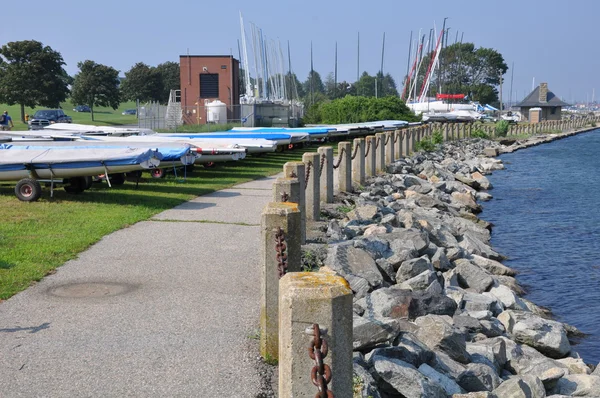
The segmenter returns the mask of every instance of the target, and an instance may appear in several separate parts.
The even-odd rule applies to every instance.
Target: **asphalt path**
[[[0,397],[255,397],[261,388],[255,337],[259,326],[259,227],[261,210],[271,199],[272,177],[203,196],[157,215],[150,221],[142,222],[109,235],[36,285],[0,304]]]

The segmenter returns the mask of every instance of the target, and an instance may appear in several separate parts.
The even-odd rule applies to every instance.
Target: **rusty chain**
[[[304,187],[306,191],[306,187],[307,188],[310,177],[311,168],[313,164],[312,165],[312,161],[308,161],[306,169],[305,180],[305,185]]]
[[[345,151],[345,148],[343,147],[340,152],[339,154],[338,161],[333,164],[333,169],[335,169],[339,168],[340,165]]]
[[[287,259],[287,249],[284,232],[282,228],[278,227],[276,230],[275,238],[276,242],[276,246],[275,246],[277,254],[276,256],[278,264],[278,272],[279,278],[283,277],[287,271],[288,262]]]
[[[354,147],[354,151],[351,157],[352,160],[354,160],[358,152],[358,147],[359,149],[360,144],[359,144]]]
[[[285,192],[281,193],[281,196],[282,202],[288,202],[289,198],[289,194]]]
[[[375,145],[375,149],[378,149],[379,145],[381,141],[381,136],[377,136],[375,142],[376,142]]]
[[[320,163],[319,178],[320,178],[323,172],[324,165],[326,161],[326,155],[322,153]]]
[[[394,133],[394,140],[393,142],[394,144],[397,143],[398,140],[400,135],[400,132],[396,132],[398,133]]]
[[[329,390],[327,386],[330,382],[332,378],[331,367],[323,362],[328,353],[328,346],[326,340],[321,337],[321,332],[318,324],[313,324],[313,338],[308,349],[309,357],[316,362],[311,371],[311,382],[318,388],[318,392],[315,396],[315,398],[334,398],[333,393]]]
[[[366,158],[368,156],[371,145],[371,141],[370,138],[367,142],[367,146],[364,157]]]
[[[387,145],[390,140],[391,136],[391,134],[386,134],[386,138],[384,142],[384,145]]]

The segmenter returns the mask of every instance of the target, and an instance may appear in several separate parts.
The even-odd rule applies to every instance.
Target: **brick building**
[[[185,123],[205,124],[207,121],[205,104],[218,100],[225,104],[227,108],[227,120],[240,119],[239,94],[239,61],[232,56],[206,55],[180,55],[181,104],[184,112],[184,119]]]

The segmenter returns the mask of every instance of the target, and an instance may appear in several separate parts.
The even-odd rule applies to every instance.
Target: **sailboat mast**
[[[513,84],[514,72],[514,63],[513,61],[511,68],[511,78],[509,94],[509,109],[511,108],[513,104],[512,103]]]
[[[357,43],[357,77],[356,81],[357,83],[360,77],[360,32],[358,32]]]
[[[311,62],[310,81],[310,100],[311,106],[314,102],[313,81],[314,72],[313,63],[313,45],[311,40],[310,54],[311,58]]]
[[[338,49],[337,40],[335,43],[335,57],[334,76],[334,98],[337,98],[337,88],[338,68]]]
[[[407,67],[403,90],[402,92],[401,99],[404,100],[407,87],[410,81],[409,77],[410,63],[411,56],[412,50],[412,42],[413,32],[411,31],[409,43],[409,50],[407,60]]]

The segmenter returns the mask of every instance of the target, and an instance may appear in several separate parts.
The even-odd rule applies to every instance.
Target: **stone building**
[[[562,107],[568,105],[552,92],[548,90],[548,86],[547,83],[541,83],[521,102],[515,106],[520,108],[523,119],[527,121],[534,122],[552,120],[561,120],[561,115]],[[533,108],[540,108],[535,110],[535,116],[533,119],[538,119],[538,113],[539,115],[539,120],[532,120],[533,114],[530,117],[530,111]]]

